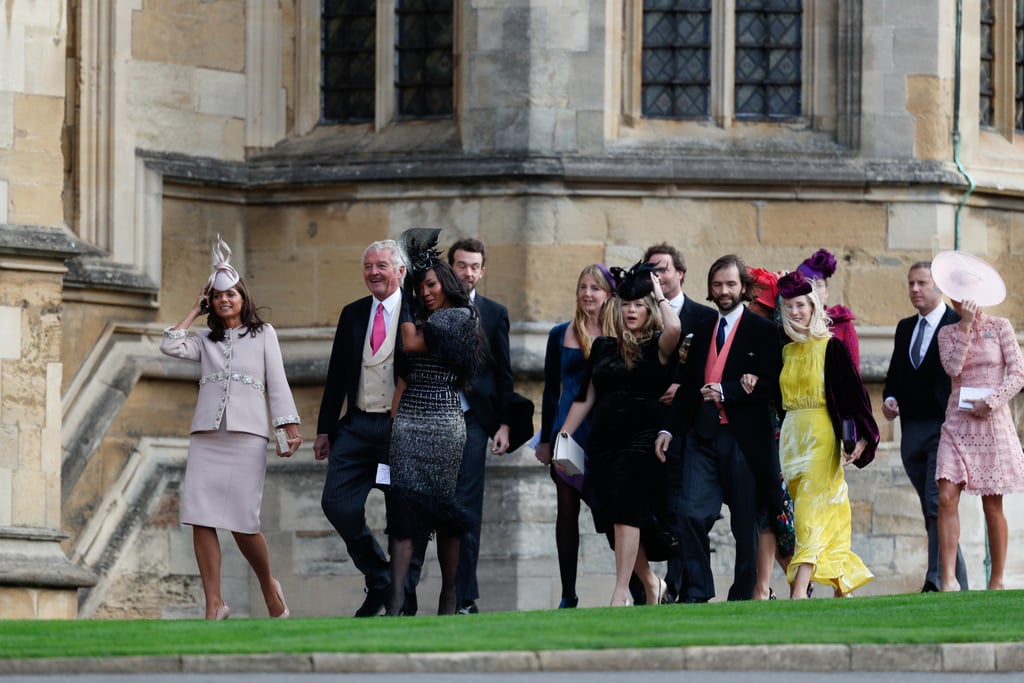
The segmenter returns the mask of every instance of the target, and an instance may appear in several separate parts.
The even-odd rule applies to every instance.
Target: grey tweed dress
[[[388,501],[388,533],[397,538],[422,538],[437,530],[456,535],[468,528],[469,516],[456,502],[455,493],[466,436],[465,421],[458,394],[459,379],[470,371],[476,354],[478,319],[467,307],[436,310],[422,326],[428,352],[408,354],[407,387],[402,395],[392,428],[389,452],[391,472],[391,485]]]

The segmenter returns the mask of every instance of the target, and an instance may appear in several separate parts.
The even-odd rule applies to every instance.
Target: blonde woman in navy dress
[[[205,596],[207,619],[226,620],[231,613],[221,594],[221,551],[216,529],[228,529],[258,578],[269,615],[277,619],[290,616],[280,585],[271,572],[267,543],[259,528],[271,420],[266,411],[269,396],[273,427],[286,430],[288,449],[277,454],[289,458],[303,441],[297,429],[300,421],[285,374],[278,338],[272,326],[261,320],[244,283],[229,262],[231,251],[218,236],[218,245],[213,249],[215,270],[190,311],[181,322],[165,331],[161,351],[166,355],[202,363],[199,395],[191,427],[191,437],[181,500],[181,523],[193,526],[193,544]],[[188,327],[205,312],[209,329],[189,336]]]

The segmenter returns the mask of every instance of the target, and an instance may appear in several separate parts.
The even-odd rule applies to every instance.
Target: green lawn
[[[638,648],[702,645],[744,645],[794,643],[875,643],[1005,642],[1024,641],[1024,591],[987,592],[978,591],[953,594],[916,594],[834,600],[780,601],[646,607],[487,613],[474,616],[354,619],[295,619],[279,622],[266,619],[232,619],[225,622],[185,621],[0,621],[0,658],[148,655],[339,652],[364,653],[571,649]]]

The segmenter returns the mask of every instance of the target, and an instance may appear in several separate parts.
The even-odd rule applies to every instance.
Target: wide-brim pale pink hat
[[[973,300],[980,306],[994,306],[1005,300],[1007,287],[998,272],[983,259],[963,251],[948,250],[939,253],[933,258],[931,269],[934,282],[943,293],[951,299],[959,302]]]

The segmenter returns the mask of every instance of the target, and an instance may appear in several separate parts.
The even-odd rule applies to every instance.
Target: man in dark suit
[[[938,348],[938,328],[960,321],[960,316],[942,301],[941,293],[932,278],[930,261],[912,264],[908,273],[908,289],[911,302],[918,314],[904,319],[897,324],[893,351],[885,381],[882,410],[888,421],[900,417],[902,435],[900,447],[904,468],[919,497],[928,539],[928,561],[925,579],[921,592],[938,592],[941,587],[937,524],[938,512],[938,488],[935,478],[937,448],[951,388],[951,380],[940,364]],[[961,550],[957,548],[956,577],[962,589],[967,590],[967,574]]]
[[[455,273],[467,288],[479,314],[481,325],[489,347],[488,363],[475,373],[469,391],[464,394],[467,436],[456,494],[457,499],[471,514],[471,526],[461,539],[456,588],[460,614],[476,613],[479,596],[477,574],[483,506],[485,469],[488,437],[492,441],[491,454],[501,455],[507,452],[509,445],[509,408],[513,392],[513,381],[510,358],[509,337],[510,322],[506,307],[479,294],[476,289],[486,272],[486,248],[478,239],[467,238],[456,242],[448,249],[448,260]]]
[[[380,612],[389,593],[391,581],[387,557],[366,524],[365,505],[369,492],[375,482],[378,462],[385,462],[387,439],[391,429],[390,412],[396,381],[395,357],[400,351],[401,336],[398,331],[402,295],[400,288],[405,272],[401,249],[394,240],[382,240],[369,245],[363,255],[363,278],[371,294],[344,306],[336,331],[318,421],[314,455],[319,460],[330,458],[321,502],[324,513],[343,539],[354,564],[366,577],[366,598],[354,616],[361,617],[375,616]]]
[[[715,310],[686,296],[682,290],[687,268],[684,257],[675,247],[665,243],[649,246],[643,257],[644,262],[653,264],[664,295],[673,311],[678,315],[681,323],[680,349],[688,348],[694,331],[699,323],[716,317]],[[666,454],[664,503],[666,508],[663,512],[678,537],[681,533],[682,477],[682,439],[674,439]],[[675,554],[668,560],[665,580],[668,587],[665,602],[676,602],[679,596],[682,582],[682,547],[678,546]],[[677,366],[675,381],[668,388],[660,400],[669,410],[681,380],[686,353],[685,349],[680,356],[681,365]],[[636,604],[645,602],[645,591],[642,583],[634,576],[629,585]]]
[[[709,533],[720,514],[722,502],[728,503],[736,553],[734,580],[728,595],[730,600],[751,599],[756,582],[757,516],[764,509],[773,514],[781,509],[780,471],[769,402],[776,394],[781,363],[781,348],[774,323],[744,310],[743,302],[750,300],[751,277],[739,256],[729,255],[720,258],[711,266],[708,277],[708,299],[717,304],[718,316],[697,324],[674,403],[668,430],[659,436],[655,447],[664,454],[675,434],[685,439],[683,462],[682,534],[683,580],[680,596],[682,602],[706,602],[716,595],[711,567]]]

